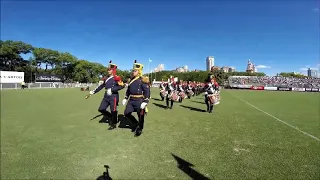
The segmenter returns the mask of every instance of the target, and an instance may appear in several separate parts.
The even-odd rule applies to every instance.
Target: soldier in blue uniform
[[[106,118],[110,118],[111,116],[111,120],[109,120],[109,126],[108,130],[112,130],[112,129],[116,128],[118,114],[117,113],[117,108],[119,100],[119,96],[118,91],[119,91],[125,87],[123,81],[122,83],[121,77],[116,75],[117,66],[116,64],[112,64],[112,61],[109,62],[108,71],[108,76],[104,78],[103,79],[103,83],[100,85],[95,89],[91,91],[90,90],[90,95],[85,98],[87,98],[92,95],[97,93],[104,88],[105,88],[105,93],[100,105],[98,109],[99,112],[103,114]],[[106,110],[110,105],[110,109],[111,113],[110,113]]]
[[[140,136],[144,127],[144,118],[145,114],[147,111],[147,104],[149,103],[150,95],[150,89],[149,84],[148,86],[149,81],[148,77],[143,77],[142,75],[143,65],[136,62],[136,60],[134,62],[131,81],[128,84],[128,86],[125,97],[122,102],[122,103],[125,107],[124,115],[132,122],[133,126],[132,127],[132,133],[133,131],[135,136]],[[136,119],[132,114],[132,112],[137,112],[139,122]]]

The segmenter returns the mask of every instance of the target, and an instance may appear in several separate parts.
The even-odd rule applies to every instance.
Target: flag
[[[152,61],[149,57],[149,62],[153,62]]]

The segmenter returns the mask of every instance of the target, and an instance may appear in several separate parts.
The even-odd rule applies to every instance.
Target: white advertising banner
[[[24,72],[8,71],[0,71],[0,83],[20,83],[24,81]]]
[[[264,90],[277,91],[278,88],[276,87],[264,87]]]

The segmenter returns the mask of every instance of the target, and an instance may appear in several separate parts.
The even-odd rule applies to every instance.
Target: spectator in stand
[[[256,86],[277,87],[286,87],[305,88],[320,88],[320,78],[307,77],[305,78],[284,77],[280,76],[242,76],[244,77],[238,76],[232,76],[230,77],[229,78],[229,83],[231,86],[234,85],[252,85]]]

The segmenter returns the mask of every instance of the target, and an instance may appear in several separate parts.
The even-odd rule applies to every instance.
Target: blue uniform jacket
[[[131,96],[130,100],[139,99],[143,98],[143,102],[149,103],[150,95],[150,89],[149,85],[145,82],[143,82],[142,77],[139,77],[139,78],[131,80],[129,84],[127,89],[125,98],[127,99],[131,94]]]
[[[98,92],[104,88],[106,89],[106,90],[110,88],[112,92],[112,94],[114,94],[118,95],[118,91],[119,91],[124,88],[123,84],[121,84],[122,82],[120,83],[119,81],[115,81],[114,77],[112,76],[108,77],[104,82],[104,83],[99,86],[94,90],[94,94],[98,93]],[[108,95],[107,94],[107,90],[105,93],[105,96],[110,96]]]

